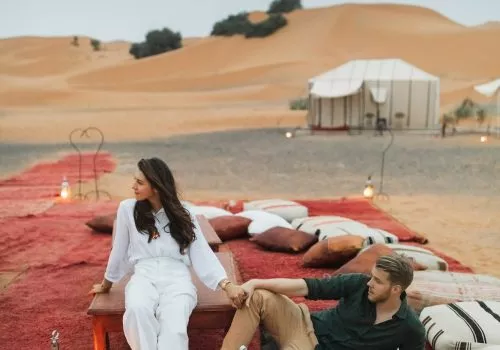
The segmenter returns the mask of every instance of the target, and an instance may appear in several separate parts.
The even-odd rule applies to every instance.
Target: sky
[[[149,30],[166,27],[181,32],[183,37],[208,36],[214,23],[232,14],[243,11],[267,10],[271,0],[43,0],[0,0],[0,38],[25,35],[44,36],[62,36],[85,35],[105,41],[117,40],[142,41]],[[393,3],[418,5],[432,9],[459,23],[466,25],[477,25],[489,21],[500,21],[500,0],[397,0],[379,1],[367,0],[347,1],[325,0],[301,0],[304,8],[322,7],[345,3]]]

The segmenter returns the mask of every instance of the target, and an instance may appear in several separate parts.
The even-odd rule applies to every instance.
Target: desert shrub
[[[292,110],[307,110],[308,108],[308,99],[306,98],[296,98],[298,99],[294,99],[289,102],[289,108]]]
[[[477,110],[476,114],[477,120],[480,124],[484,123],[485,120],[487,115],[486,110],[482,108],[481,108]]]
[[[277,13],[275,14],[282,13],[286,13],[291,12],[298,9],[302,9],[302,5],[300,0],[274,0],[270,5],[270,6],[267,12],[270,14]]]
[[[242,12],[235,15],[230,15],[225,19],[215,23],[211,32],[211,36],[230,36],[238,34],[245,34],[251,30],[252,24],[248,18],[248,12]]]
[[[91,38],[90,43],[94,51],[100,51],[101,47],[101,42],[97,39],[92,39]]]
[[[245,33],[245,37],[247,38],[264,37],[268,36],[272,34],[281,28],[287,25],[287,21],[285,17],[281,14],[271,14],[267,19],[258,23],[252,24],[251,28],[249,32]]]
[[[182,47],[182,35],[178,32],[174,32],[168,28],[164,28],[161,30],[153,30],[147,33],[144,42],[138,43],[133,43],[128,52],[137,59],[156,55],[178,49]]]

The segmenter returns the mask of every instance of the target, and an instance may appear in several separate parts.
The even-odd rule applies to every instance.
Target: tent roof
[[[479,85],[474,86],[474,89],[478,92],[484,95],[489,97],[495,94],[496,92],[500,90],[500,79],[496,79],[487,83]]]
[[[413,80],[438,81],[439,77],[434,76],[400,59],[372,59],[368,60],[353,60],[346,63],[331,70],[314,77],[308,81],[312,83],[319,80],[376,80],[384,81],[397,80]]]

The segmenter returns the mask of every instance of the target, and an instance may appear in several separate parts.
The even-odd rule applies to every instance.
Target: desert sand
[[[93,52],[87,38],[80,37],[80,47],[71,46],[71,37],[51,38],[25,37],[0,40],[0,137],[2,143],[39,145],[66,144],[71,130],[91,126],[99,127],[117,155],[123,143],[142,152],[121,152],[118,171],[102,179],[101,186],[116,197],[128,197],[129,174],[133,169],[137,156],[162,154],[168,157],[170,152],[143,145],[154,140],[178,140],[192,146],[190,156],[205,149],[207,144],[194,142],[196,134],[219,131],[292,127],[305,124],[305,112],[288,110],[288,101],[307,94],[307,79],[352,59],[399,57],[441,78],[441,108],[444,113],[468,96],[478,102],[489,102],[473,90],[473,86],[500,76],[498,61],[500,47],[494,45],[500,35],[500,25],[466,27],[430,10],[412,6],[382,5],[345,5],[296,11],[287,15],[289,25],[268,38],[256,39],[207,37],[203,38],[186,38],[184,47],[173,52],[135,61],[128,53],[130,42],[103,43],[102,51]],[[484,159],[477,136],[458,136],[439,142],[435,140],[424,147],[414,139],[420,136],[398,135],[398,142],[402,155],[392,164],[403,164],[407,171],[392,171],[391,198],[376,203],[414,229],[427,235],[432,245],[480,272],[499,276],[500,257],[494,252],[500,247],[494,238],[500,225],[497,213],[500,205],[495,154],[490,151],[500,146],[492,137],[487,147],[490,153]],[[307,183],[311,173],[285,167],[286,171],[237,186],[238,176],[226,170],[237,167],[265,174],[269,165],[281,156],[269,154],[264,161],[234,163],[241,156],[224,153],[233,146],[228,144],[210,161],[220,165],[207,176],[177,159],[176,164],[186,199],[312,198],[357,195],[367,173],[349,162],[359,162],[367,148],[359,142],[350,157],[332,162],[328,154],[314,153],[316,161],[326,165],[316,167],[317,183]],[[288,162],[307,163],[311,153],[297,152],[299,148],[285,148]],[[261,151],[260,138],[248,144],[247,155]],[[327,184],[337,187],[335,191],[321,189],[321,178],[332,178]],[[427,159],[433,159],[433,149],[444,152],[440,161],[428,164]],[[0,176],[5,176],[14,169],[5,163],[0,166]],[[314,142],[330,142],[336,135],[317,137]],[[332,142],[347,144],[351,138],[344,135]],[[416,159],[407,161],[404,150],[410,150]],[[265,17],[264,13],[252,13],[253,21]],[[53,151],[48,151],[36,159],[53,156]],[[231,141],[236,146],[241,140],[236,135]],[[267,146],[276,147],[283,139]],[[192,162],[204,160],[193,156]]]

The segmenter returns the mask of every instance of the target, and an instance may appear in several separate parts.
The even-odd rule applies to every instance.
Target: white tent
[[[309,79],[309,104],[308,123],[310,127],[318,129],[339,129],[351,127],[369,127],[375,124],[375,117],[378,113],[380,118],[385,118],[388,125],[393,128],[404,128],[421,129],[432,128],[439,123],[439,109],[440,79],[400,59],[375,59],[371,60],[354,60],[346,63],[334,69]]]
[[[500,78],[495,80],[484,84],[474,86],[475,90],[480,93],[487,97],[493,97],[496,93],[496,132],[498,137],[500,133],[500,111],[499,113],[500,107]]]

